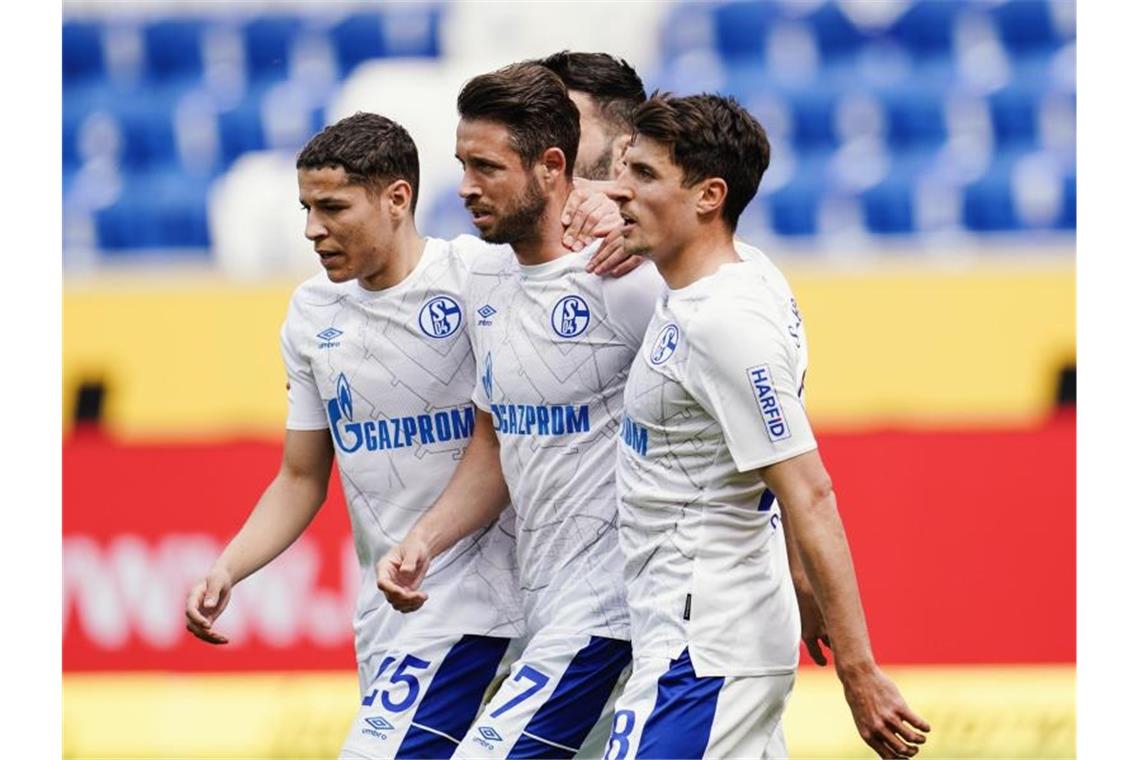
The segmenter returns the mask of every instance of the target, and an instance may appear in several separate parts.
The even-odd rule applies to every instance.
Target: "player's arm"
[[[325,500],[334,454],[328,429],[320,430],[287,430],[280,470],[261,496],[239,531],[216,560],[206,577],[193,587],[188,598],[185,612],[188,631],[208,643],[223,644],[229,640],[211,628],[228,604],[233,586],[268,563],[296,540],[315,515]]]
[[[772,489],[785,513],[788,525],[825,619],[838,674],[860,735],[881,757],[913,756],[917,752],[931,726],[909,708],[896,687],[879,668],[873,656],[851,557],[831,481],[816,450],[812,450],[761,469],[765,483]]]
[[[783,515],[783,530],[786,543],[790,573],[795,591],[801,624],[801,637],[811,658],[817,665],[826,666],[827,660],[820,645],[831,647],[827,632],[826,625],[813,589],[804,568],[794,534],[787,524],[790,517],[785,511]]]
[[[502,474],[498,443],[490,413],[477,409],[472,437],[448,484],[433,506],[418,520],[404,540],[385,555],[376,565],[377,584],[394,608],[403,612],[416,611],[427,599],[427,595],[419,588],[432,560],[466,536],[492,523],[509,504],[509,493]]]

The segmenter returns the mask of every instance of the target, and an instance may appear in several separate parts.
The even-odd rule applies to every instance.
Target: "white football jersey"
[[[723,265],[717,272],[681,289],[664,292],[627,381],[618,470],[621,545],[624,552],[635,653],[676,658],[687,646],[697,676],[740,676],[794,672],[798,658],[799,621],[777,506],[758,469],[816,448],[801,398],[808,356],[802,321],[786,280],[763,254],[737,242],[737,250],[745,261]]]
[[[390,607],[376,587],[375,562],[404,538],[417,519],[442,493],[472,433],[475,411],[470,398],[476,372],[468,332],[470,316],[462,306],[461,291],[468,276],[468,267],[451,243],[428,238],[421,260],[407,278],[386,290],[368,291],[354,281],[334,284],[322,272],[298,286],[292,298],[280,340],[289,378],[289,430],[330,429],[348,508],[362,577],[354,623],[358,660],[390,644],[395,635],[466,633],[507,637],[520,635],[522,614],[515,571],[513,510],[508,509],[496,524],[465,539],[433,561],[422,588],[431,596],[428,605],[406,616]]]
[[[617,535],[615,456],[625,381],[663,282],[653,266],[645,265],[622,278],[602,278],[584,270],[594,247],[539,265],[521,266],[511,251],[490,247],[475,238],[463,238],[475,251],[466,301],[473,320],[471,332],[477,367],[474,403],[491,415],[499,442],[503,473],[517,512],[519,573],[529,633],[550,628],[628,640],[628,620]]]

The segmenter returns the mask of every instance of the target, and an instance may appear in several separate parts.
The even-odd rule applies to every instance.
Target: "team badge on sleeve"
[[[676,349],[678,344],[679,330],[675,324],[670,323],[663,327],[655,341],[650,357],[651,364],[660,365],[669,359]]]
[[[768,437],[774,442],[789,438],[791,434],[781,407],[768,365],[762,364],[747,369],[748,378],[752,385],[755,397],[765,424]]]
[[[462,314],[458,303],[449,296],[437,296],[427,302],[421,310],[418,319],[421,330],[431,338],[445,338],[453,334],[459,327],[462,322]]]
[[[551,314],[551,323],[554,330],[558,335],[564,338],[576,337],[585,331],[590,321],[590,311],[585,299],[577,295],[564,296],[557,302]]]

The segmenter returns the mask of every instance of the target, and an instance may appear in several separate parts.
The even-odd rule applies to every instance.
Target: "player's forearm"
[[[298,538],[319,510],[326,496],[327,481],[323,483],[282,471],[265,490],[244,524],[219,557],[215,564],[225,569],[236,583],[263,567],[287,548]]]
[[[856,671],[873,665],[874,661],[852,560],[833,490],[827,485],[811,490],[796,504],[784,504],[790,514],[789,527],[805,573],[814,591],[826,623],[838,674],[843,678],[847,672]]]
[[[498,444],[489,415],[478,411],[472,439],[445,489],[431,509],[423,515],[413,528],[409,537],[424,541],[433,557],[448,549],[464,537],[490,524],[499,516],[509,503],[509,494],[501,469]]]

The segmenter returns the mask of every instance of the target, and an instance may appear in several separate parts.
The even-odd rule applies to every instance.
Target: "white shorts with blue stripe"
[[[455,754],[457,758],[544,758],[601,757],[611,727],[614,701],[629,670],[631,644],[625,640],[546,630],[536,634],[513,665],[508,676],[469,730]]]
[[[477,715],[497,677],[503,676],[515,650],[508,638],[456,634],[437,638],[406,642],[370,657],[361,667],[370,669],[372,676],[364,683],[362,704],[352,724],[339,756],[343,759],[449,758]]]
[[[783,758],[788,756],[781,725],[781,718],[794,682],[794,674],[739,677],[697,677],[686,649],[674,660],[664,657],[640,657],[636,659],[631,676],[617,703],[605,760],[625,760],[657,758]]]

